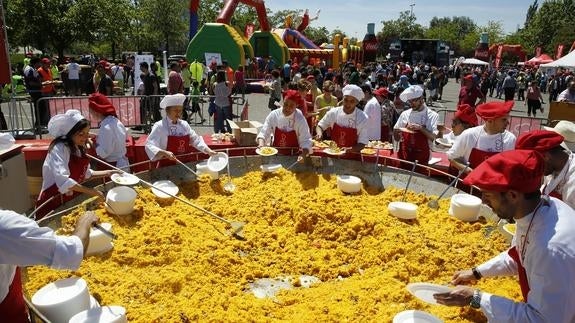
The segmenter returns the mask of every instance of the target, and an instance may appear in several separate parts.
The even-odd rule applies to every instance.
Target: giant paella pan
[[[224,172],[215,181],[208,175],[195,175],[179,164],[137,175],[148,182],[167,179],[179,185],[178,199],[160,199],[145,185],[132,186],[137,193],[134,210],[130,214],[117,216],[103,205],[92,207],[103,222],[111,223],[117,237],[112,250],[86,258],[77,272],[56,271],[42,267],[28,268],[25,286],[28,296],[52,281],[74,276],[82,277],[88,284],[91,293],[101,305],[115,304],[126,307],[129,322],[248,321],[367,321],[390,322],[397,313],[410,309],[426,311],[446,322],[487,321],[481,312],[471,309],[452,308],[424,303],[411,295],[406,288],[409,283],[425,282],[445,285],[456,270],[471,268],[508,248],[508,243],[500,233],[492,230],[497,219],[487,208],[482,209],[480,218],[473,222],[463,222],[449,214],[450,196],[458,192],[457,188],[448,188],[446,198],[439,200],[439,210],[427,206],[447,185],[432,179],[381,164],[324,157],[292,166],[296,156],[251,156],[239,150],[229,159],[230,177]],[[518,284],[512,277],[478,281],[478,288],[515,299],[520,299]],[[86,208],[80,198],[61,208],[80,207],[42,222],[70,234],[76,219]],[[417,218],[408,220],[393,217],[387,210],[388,203],[403,200],[407,181],[411,182],[404,201],[417,205]],[[182,201],[188,201],[224,218],[244,222],[242,240],[230,235],[225,224]],[[344,194],[338,187],[337,174],[358,176],[362,181],[360,192]],[[223,188],[231,179],[236,188],[232,193]],[[117,184],[111,182],[101,186],[101,190],[109,190]],[[264,164],[282,164],[265,172]]]

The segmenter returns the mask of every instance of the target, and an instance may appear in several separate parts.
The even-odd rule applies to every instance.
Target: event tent
[[[488,65],[490,64],[486,62],[478,59],[472,58],[467,58],[460,64],[473,65]]]
[[[524,63],[527,65],[537,65],[549,63],[553,62],[553,58],[546,54],[541,54],[540,56],[534,57]]]
[[[549,63],[545,64],[541,64],[540,67],[547,68],[560,67],[564,67],[575,68],[575,51],[571,51],[570,53],[563,57],[559,59]]]

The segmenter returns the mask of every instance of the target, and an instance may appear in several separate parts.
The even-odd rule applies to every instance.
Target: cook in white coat
[[[562,135],[557,132],[548,130],[532,130],[521,135],[518,139],[516,145],[516,149],[528,149],[537,151],[543,155],[545,160],[545,166],[544,175],[546,175],[542,188],[542,192],[547,195],[560,199],[573,208],[575,208],[575,177],[573,172],[575,171],[575,159],[573,153],[567,148]]]
[[[380,103],[376,97],[372,93],[371,86],[363,84],[361,87],[364,94],[364,99],[366,103],[364,107],[364,113],[368,116],[368,120],[366,125],[366,129],[368,134],[368,140],[381,140],[381,128],[382,108]]]
[[[453,306],[469,306],[481,310],[490,322],[545,322],[562,323],[575,322],[575,289],[572,284],[575,279],[575,211],[569,206],[558,199],[541,195],[539,190],[544,168],[544,159],[538,152],[531,150],[513,150],[500,153],[487,159],[472,171],[464,180],[465,184],[478,186],[482,191],[482,200],[502,219],[515,220],[517,224],[516,233],[511,248],[477,267],[455,273],[451,283],[455,285],[466,284],[474,280],[497,276],[517,275],[524,300],[520,302],[466,286],[457,286],[451,292],[435,294],[435,299],[441,304]]]
[[[156,122],[153,126],[150,134],[147,139],[145,150],[150,160],[158,160],[163,159],[176,160],[176,155],[186,154],[191,152],[191,146],[202,152],[211,155],[217,154],[205,144],[204,139],[194,131],[187,122],[181,119],[183,111],[183,106],[186,96],[182,94],[176,94],[174,95],[166,95],[160,103],[160,111],[163,117],[162,120]]]
[[[256,139],[259,147],[269,146],[271,144],[276,147],[300,147],[302,151],[299,160],[301,160],[313,152],[313,147],[312,139],[307,122],[302,112],[298,109],[296,109],[299,95],[298,91],[294,90],[288,90],[284,96],[284,101],[282,109],[278,109],[272,110],[266,118],[262,127]],[[273,135],[273,142],[271,141]]]
[[[74,233],[70,236],[57,236],[52,229],[45,227],[39,227],[35,221],[12,211],[0,210],[0,261],[0,317],[3,322],[28,322],[28,315],[26,305],[23,298],[19,266],[45,265],[57,269],[78,270],[89,243],[89,235],[91,226],[99,221],[98,217],[92,212],[87,212],[78,219]]]
[[[98,93],[94,93],[89,98],[89,108],[96,113],[101,114],[103,118],[100,124],[98,135],[96,139],[96,152],[99,157],[109,163],[117,167],[126,169],[130,162],[126,156],[127,151],[126,142],[128,138],[126,128],[118,118],[115,108],[105,95]]]

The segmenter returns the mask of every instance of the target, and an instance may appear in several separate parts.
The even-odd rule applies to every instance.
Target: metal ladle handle
[[[452,187],[458,180],[465,171],[469,166],[467,165],[461,170],[460,170],[456,178],[453,179],[450,183],[439,196],[437,199],[438,200],[439,200],[443,197],[450,187]]]
[[[413,166],[409,176],[408,179],[404,192],[402,200],[402,202],[405,201],[405,200],[409,185],[416,167],[417,167],[418,161],[419,160],[415,160],[413,164]]]

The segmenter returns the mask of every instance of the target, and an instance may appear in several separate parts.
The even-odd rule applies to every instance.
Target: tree
[[[538,0],[534,0],[534,1],[529,7],[527,11],[526,18],[524,25],[524,28],[527,28],[534,17],[536,15],[538,7]]]
[[[471,34],[476,35],[477,27],[471,18],[460,16],[451,18],[447,17],[437,18],[439,17],[434,17],[431,19],[429,28],[425,32],[425,37],[432,39],[440,39],[449,43],[452,49],[459,52],[464,47],[468,50],[467,46],[463,44],[465,39]]]
[[[142,24],[142,28],[145,33],[143,38],[149,48],[170,51],[170,45],[174,45],[179,49],[184,48],[187,43],[187,33],[189,17],[186,2],[179,0],[141,0],[138,9]],[[158,48],[152,47],[164,43]]]
[[[408,11],[404,11],[399,13],[400,14],[398,19],[386,21],[382,21],[383,27],[381,31],[377,36],[382,39],[389,40],[396,38],[420,38],[424,37],[425,30],[423,26],[416,23],[416,17]]]

